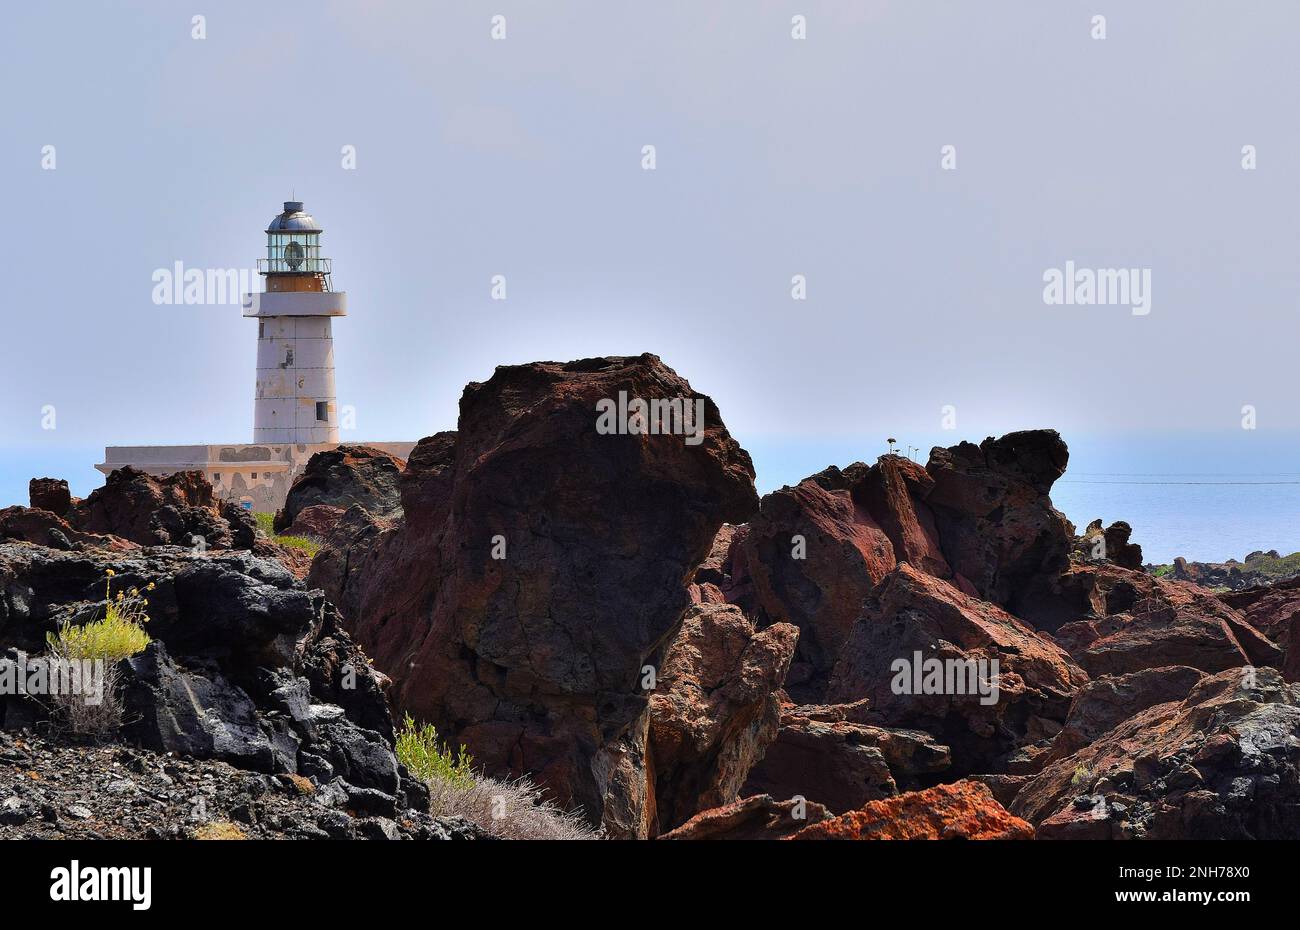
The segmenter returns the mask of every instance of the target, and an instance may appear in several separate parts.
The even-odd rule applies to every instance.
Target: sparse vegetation
[[[102,619],[79,625],[68,621],[63,622],[56,633],[47,633],[47,643],[52,655],[71,661],[84,660],[101,660],[110,665],[143,650],[151,640],[144,628],[148,621],[146,593],[154,587],[151,582],[143,593],[134,587],[113,597],[111,589],[113,572],[109,569],[105,582],[105,615]]]
[[[321,542],[308,537],[292,535],[279,535],[274,530],[274,514],[261,512],[253,513],[258,526],[273,542],[290,548],[301,549],[313,558],[321,548]]]
[[[48,658],[73,663],[100,662],[101,676],[93,703],[84,688],[80,691],[54,691],[49,695],[56,720],[73,732],[82,735],[101,735],[116,730],[122,720],[122,708],[117,692],[118,675],[116,665],[119,661],[142,651],[151,640],[144,628],[148,621],[146,593],[154,588],[152,582],[142,591],[135,588],[114,595],[111,588],[114,572],[110,570],[106,574],[104,617],[84,624],[62,622],[56,632],[47,633]]]
[[[472,759],[463,745],[454,754],[449,747],[442,745],[435,727],[428,724],[417,726],[409,713],[404,716],[403,725],[397,736],[396,747],[397,758],[417,777],[430,782],[444,782],[459,788],[469,787],[474,781]]]
[[[235,824],[225,821],[215,821],[201,825],[194,830],[194,840],[243,840],[247,838],[243,830]]]
[[[1085,784],[1091,778],[1091,771],[1086,765],[1078,764],[1073,773],[1071,780],[1071,786],[1076,788]]]
[[[408,713],[397,738],[396,752],[399,759],[413,774],[426,782],[430,792],[430,813],[436,817],[462,817],[479,825],[495,836],[508,839],[596,839],[600,834],[591,828],[579,814],[562,810],[551,801],[544,799],[542,790],[525,778],[514,781],[497,780],[474,772],[473,760],[462,744],[455,752],[441,741],[434,726],[426,724],[419,727]]]
[[[432,780],[428,782],[431,796],[430,813],[437,817],[461,816],[479,825],[495,836],[505,839],[591,840],[600,838],[600,833],[592,828],[579,813],[563,811],[551,801],[544,799],[542,790],[524,777],[515,781],[505,781],[481,776],[466,786],[444,781]]]

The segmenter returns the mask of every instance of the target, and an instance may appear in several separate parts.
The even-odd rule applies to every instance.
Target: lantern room
[[[304,211],[302,202],[290,201],[283,204],[283,212],[275,217],[267,227],[267,257],[258,261],[258,272],[267,276],[267,291],[302,290],[330,290],[330,259],[321,257],[319,240],[322,230],[311,215]],[[294,277],[301,280],[284,280]]]

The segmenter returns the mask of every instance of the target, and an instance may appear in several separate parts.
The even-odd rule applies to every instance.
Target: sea
[[[1244,450],[1229,440],[1215,438],[1170,440],[1087,440],[1071,443],[1071,462],[1066,474],[1054,484],[1051,494],[1053,502],[1080,530],[1094,519],[1128,521],[1148,563],[1168,563],[1180,555],[1191,561],[1221,562],[1231,558],[1240,560],[1253,551],[1275,550],[1284,555],[1300,551],[1300,442],[1277,440]],[[859,460],[871,461],[883,448],[862,454],[871,445],[858,439],[815,440],[767,437],[744,442],[754,460],[760,494],[797,481],[832,464],[846,465]],[[67,478],[74,495],[85,496],[104,479],[92,466],[103,457],[103,447],[30,447],[0,449],[0,506],[28,503],[28,479],[38,476]],[[919,439],[913,447],[901,441],[897,448],[925,461]]]

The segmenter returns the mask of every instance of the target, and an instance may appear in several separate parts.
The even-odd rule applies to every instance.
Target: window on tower
[[[328,421],[328,403],[324,401],[318,401],[315,405],[317,421],[325,422]]]

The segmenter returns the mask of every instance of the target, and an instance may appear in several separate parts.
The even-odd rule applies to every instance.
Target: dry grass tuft
[[[243,840],[247,838],[243,830],[235,824],[225,821],[213,821],[197,827],[194,831],[194,840]]]

